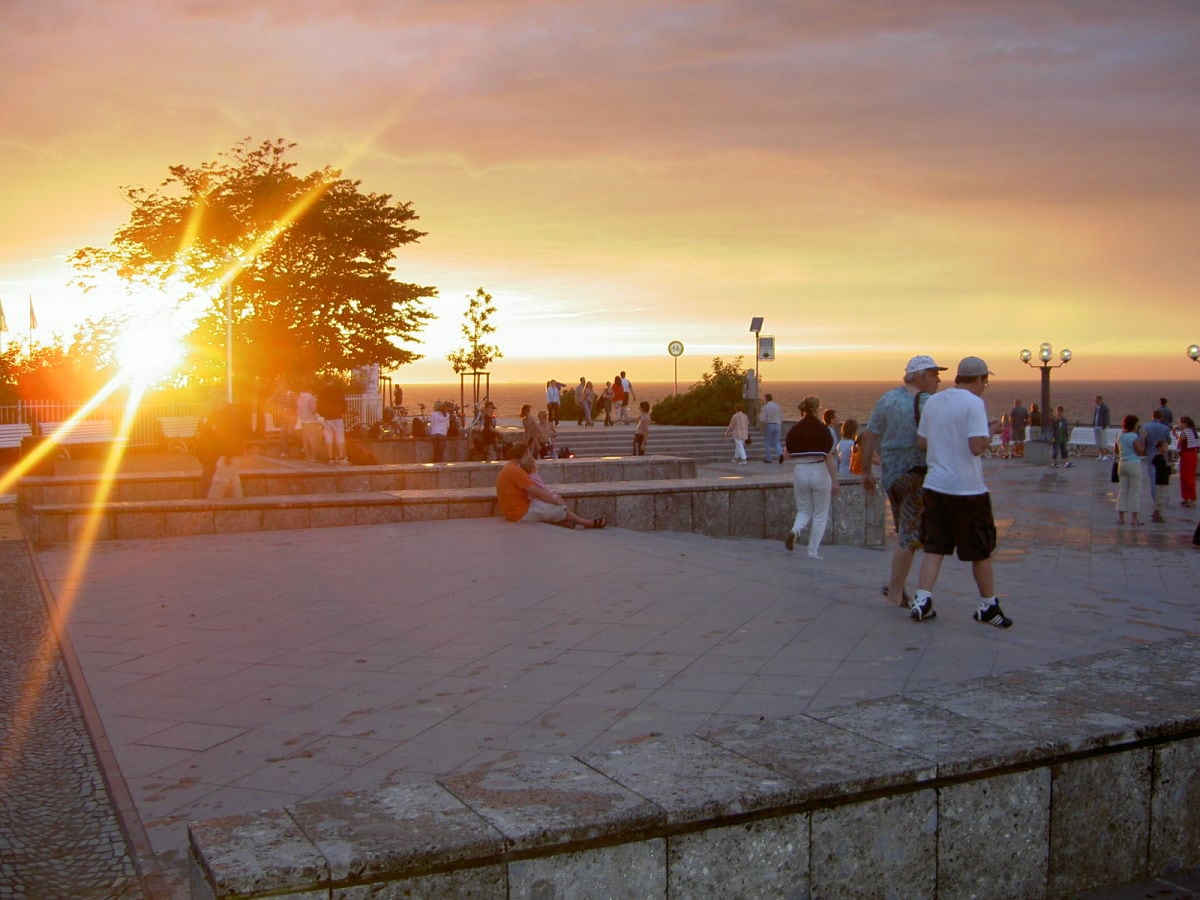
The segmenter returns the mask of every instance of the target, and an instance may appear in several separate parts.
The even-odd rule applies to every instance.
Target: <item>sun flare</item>
[[[112,346],[122,381],[143,389],[168,376],[185,357],[184,341],[211,303],[210,299],[196,294],[193,288],[180,281],[158,290],[125,284],[109,289],[110,303],[120,324]]]

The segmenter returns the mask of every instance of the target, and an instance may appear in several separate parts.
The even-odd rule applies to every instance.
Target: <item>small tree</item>
[[[482,373],[493,360],[501,358],[502,354],[497,346],[484,343],[488,336],[494,333],[496,329],[490,322],[490,318],[496,311],[492,301],[493,297],[480,286],[473,296],[468,295],[468,304],[461,330],[468,343],[465,347],[449,354],[447,358],[456,374],[469,373]]]
[[[725,425],[729,420],[737,403],[742,402],[743,377],[742,372],[743,357],[739,356],[730,363],[726,363],[719,357],[713,358],[712,371],[703,374],[701,382],[692,386],[686,393],[664,398],[655,404],[652,415],[653,421],[660,424],[687,425]]]

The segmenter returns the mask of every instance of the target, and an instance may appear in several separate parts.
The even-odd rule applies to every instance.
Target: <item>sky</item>
[[[299,174],[334,165],[367,190],[412,203],[426,237],[398,251],[396,277],[439,289],[417,362],[396,374],[400,382],[455,382],[446,355],[464,344],[460,330],[469,295],[482,285],[497,305],[493,380],[603,378],[619,368],[642,380],[696,380],[716,357],[753,364],[752,317],[762,316],[778,358],[759,365],[776,380],[892,379],[912,354],[929,352],[943,365],[978,354],[1003,378],[1029,377],[1017,353],[1045,341],[1074,353],[1063,379],[1185,379],[1200,376],[1184,349],[1200,338],[1197,303],[1200,227],[1200,4],[1193,0],[976,0],[785,0],[120,0],[0,0],[0,297],[12,340],[27,341],[30,297],[43,341],[118,303],[71,287],[70,252],[109,241],[131,213],[120,188],[159,186],[171,164],[199,165],[246,139],[292,141]],[[666,347],[676,339],[686,347],[677,368]]]

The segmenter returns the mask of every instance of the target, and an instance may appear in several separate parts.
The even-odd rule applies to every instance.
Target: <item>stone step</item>
[[[724,435],[724,428],[716,426],[683,427],[677,426],[652,426],[647,446],[651,453],[708,461],[721,461],[730,458],[731,442]],[[620,456],[631,454],[634,429],[631,425],[622,426],[583,428],[573,425],[561,426],[555,446],[568,448],[577,457]]]

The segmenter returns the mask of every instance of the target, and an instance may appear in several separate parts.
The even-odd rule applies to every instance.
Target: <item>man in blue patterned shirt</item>
[[[871,465],[875,452],[879,454],[882,472],[880,481],[890,503],[899,543],[892,557],[888,583],[882,591],[892,604],[907,607],[910,599],[904,587],[917,552],[921,547],[920,535],[923,510],[923,485],[925,470],[925,451],[917,444],[917,429],[923,402],[939,387],[941,367],[930,356],[918,355],[910,359],[905,368],[903,385],[890,390],[879,399],[860,438],[864,471],[863,485],[868,494],[875,493],[877,482]]]

